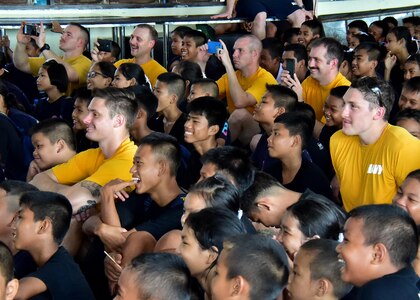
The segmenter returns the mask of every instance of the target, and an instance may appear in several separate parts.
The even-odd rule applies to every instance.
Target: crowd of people
[[[311,1],[298,1],[286,9],[284,1],[267,9],[267,1],[227,1],[226,12],[213,18],[247,17],[253,22],[241,29],[236,26],[216,26],[215,33],[240,30],[232,48],[222,36],[214,54],[210,49],[208,35],[196,29],[180,25],[171,32],[171,56],[168,71],[151,55],[159,37],[156,28],[147,24],[137,24],[129,38],[131,58],[121,58],[120,46],[112,40],[104,49],[101,41],[90,41],[89,30],[75,22],[58,28],[61,56],[53,52],[46,40],[45,28],[41,22],[36,36],[26,34],[23,22],[16,37],[16,49],[10,49],[6,37],[2,41],[9,64],[3,65],[0,76],[0,299],[408,299],[418,299],[420,291],[420,257],[417,227],[420,223],[420,16],[403,19],[401,27],[393,17],[367,24],[363,19],[348,23],[347,46],[325,34],[322,22],[313,16]],[[265,21],[272,15],[289,20],[289,28]],[[90,53],[85,52],[90,42],[94,45]]]

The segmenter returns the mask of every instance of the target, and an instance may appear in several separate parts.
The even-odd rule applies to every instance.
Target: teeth
[[[132,181],[136,182],[134,183],[139,183],[141,181],[140,178],[134,177],[133,176]]]

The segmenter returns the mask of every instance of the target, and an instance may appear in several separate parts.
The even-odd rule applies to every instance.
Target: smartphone
[[[287,59],[285,60],[286,64],[285,70],[287,70],[292,78],[295,71],[295,60],[293,59]]]
[[[111,40],[99,39],[98,38],[99,47],[98,45],[98,50],[100,51],[107,52],[111,52],[111,48],[112,42]]]
[[[222,49],[222,46],[220,42],[214,41],[209,41],[208,44],[208,53],[212,54],[216,54],[218,50],[218,49]]]
[[[38,32],[36,27],[35,25],[25,24],[23,29],[23,33],[24,35],[35,36],[39,36],[39,32]]]

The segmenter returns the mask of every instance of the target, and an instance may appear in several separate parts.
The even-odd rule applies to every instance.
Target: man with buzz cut
[[[392,199],[408,173],[420,167],[420,141],[414,137],[404,129],[389,124],[388,120],[394,97],[392,87],[387,83],[379,79],[371,77],[366,77],[355,80],[344,96],[343,125],[342,129],[333,135],[330,142],[330,148],[332,161],[337,177],[345,210],[349,211],[356,207],[369,204],[382,204],[391,203]]]

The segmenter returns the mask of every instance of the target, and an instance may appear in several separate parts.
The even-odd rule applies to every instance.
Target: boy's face
[[[328,126],[336,126],[341,127],[342,125],[342,119],[341,115],[344,107],[344,100],[340,98],[330,95],[327,98],[326,102],[324,103],[323,112],[325,117],[326,123],[324,123]]]
[[[136,193],[141,194],[149,192],[158,184],[160,179],[159,174],[159,168],[160,170],[159,162],[153,153],[151,146],[147,145],[140,145],[137,150],[133,160],[133,165],[130,171],[134,179],[135,178],[139,178],[140,181],[135,184]]]
[[[188,115],[186,123],[184,125],[185,134],[184,132],[184,140],[188,143],[192,143],[204,141],[208,140],[211,135],[210,129],[214,126],[209,127],[207,118],[192,112]]]
[[[338,245],[336,250],[340,259],[344,260],[344,265],[341,271],[341,277],[343,281],[350,283],[358,287],[362,286],[366,283],[375,278],[370,272],[370,266],[371,262],[374,257],[373,245],[366,245],[363,231],[364,221],[360,219],[350,218],[346,222],[344,228],[344,241]]]
[[[295,138],[289,134],[289,130],[283,124],[279,123],[275,123],[273,126],[272,132],[268,139],[268,150],[270,157],[278,158],[280,159],[290,154],[290,150],[291,150],[294,143]]]
[[[121,274],[118,280],[118,282],[117,293],[113,300],[139,300],[140,298],[139,292],[140,288],[137,281],[135,280],[136,276],[135,271],[125,268],[121,273]]]
[[[33,155],[36,163],[41,170],[45,170],[50,168],[57,164],[60,160],[60,156],[59,154],[60,150],[60,146],[58,142],[56,143],[52,143],[47,136],[40,132],[33,134],[31,138],[34,149]]]
[[[184,202],[184,211],[182,216],[181,217],[181,221],[182,227],[185,223],[185,221],[189,215],[189,214],[200,211],[205,208],[207,207],[206,201],[199,195],[191,192],[186,195]]]
[[[403,119],[398,121],[396,125],[404,128],[412,135],[418,139],[420,139],[420,123],[415,120],[416,119],[410,118],[412,119]]]
[[[268,49],[262,49],[260,57],[260,66],[265,69],[276,77],[279,67],[280,61],[278,57],[272,57]]]
[[[393,199],[393,204],[400,206],[403,209],[408,212],[408,213],[413,219],[417,225],[420,225],[420,181],[415,178],[408,177],[402,184],[398,189],[397,193]]]
[[[172,33],[171,36],[171,49],[173,54],[177,56],[180,56],[181,54],[182,43],[182,39],[178,34],[174,33]]]
[[[182,43],[181,52],[181,56],[183,60],[188,60],[195,61],[197,58],[199,52],[197,48],[196,44],[193,38],[189,37],[184,37]]]
[[[34,221],[34,213],[28,208],[24,206],[21,206],[18,211],[14,222],[12,225],[13,237],[14,245],[16,249],[21,250],[27,250],[36,243],[36,237],[41,226],[42,221]]]
[[[84,124],[83,119],[87,116],[89,112],[88,109],[87,102],[82,100],[78,98],[77,97],[74,103],[74,108],[72,114],[73,124],[73,128],[76,130],[84,130],[86,129],[86,125]]]
[[[312,31],[308,26],[304,25],[302,25],[299,32],[298,38],[298,42],[302,44],[306,47],[315,37]]]
[[[209,162],[208,162],[204,164],[203,165],[200,170],[200,179],[197,181],[201,181],[205,179],[206,178],[214,176],[218,170],[218,168],[216,164]]]
[[[203,90],[200,84],[192,84],[190,90],[190,92],[187,98],[187,102],[189,103],[196,99],[197,98],[205,96],[208,96]]]
[[[413,109],[420,110],[420,91],[410,91],[403,87],[399,101],[399,106],[400,110],[406,109],[409,108]]]
[[[86,126],[86,137],[93,141],[99,142],[106,139],[110,138],[110,134],[114,131],[114,119],[117,117],[111,118],[110,115],[109,110],[106,106],[106,100],[98,97],[94,97],[90,103],[88,107],[89,112],[87,116],[83,120],[83,122]]]
[[[293,264],[293,269],[289,276],[288,285],[287,289],[290,295],[290,300],[298,300],[315,299],[317,292],[317,281],[311,280],[311,274],[310,265],[314,257],[307,251],[303,250],[299,250],[295,257]]]
[[[350,27],[352,28],[349,28],[346,34],[346,39],[349,46],[350,46],[350,41],[353,36],[356,35],[360,33],[359,29],[355,27]]]
[[[173,99],[173,95],[169,94],[168,88],[166,83],[157,80],[155,84],[154,93],[158,100],[158,106],[156,110],[156,112],[162,112],[172,104],[174,100]]]
[[[281,220],[281,224],[279,232],[277,236],[277,240],[282,244],[291,260],[293,261],[296,254],[301,246],[308,239],[302,232],[299,228],[300,226],[299,222],[293,215],[288,212],[286,212],[283,216]]]
[[[352,63],[352,72],[356,77],[360,77],[372,75],[372,71],[374,71],[377,63],[377,61],[371,60],[373,61],[369,61],[368,52],[364,49],[360,49],[355,52],[354,57]]]
[[[226,250],[223,250],[219,256],[216,268],[216,274],[213,278],[211,284],[211,292],[212,300],[221,300],[228,299],[234,295],[234,278],[230,279],[227,278],[228,270],[225,263],[227,254]]]
[[[37,87],[39,91],[47,91],[47,90],[52,88],[49,76],[47,70],[41,67],[38,72],[38,77],[36,81]]]
[[[380,42],[384,40],[384,39],[383,35],[382,37],[383,29],[373,24],[374,25],[369,26],[368,33],[372,35],[378,43],[379,42]]]
[[[262,98],[260,103],[256,105],[256,109],[254,111],[253,116],[254,120],[260,123],[271,124],[273,124],[275,119],[279,114],[279,107],[275,107],[275,102],[270,92],[266,92],[264,96]]]
[[[414,62],[407,62],[403,65],[404,79],[406,81],[414,77],[420,76],[420,68],[418,64]]]

